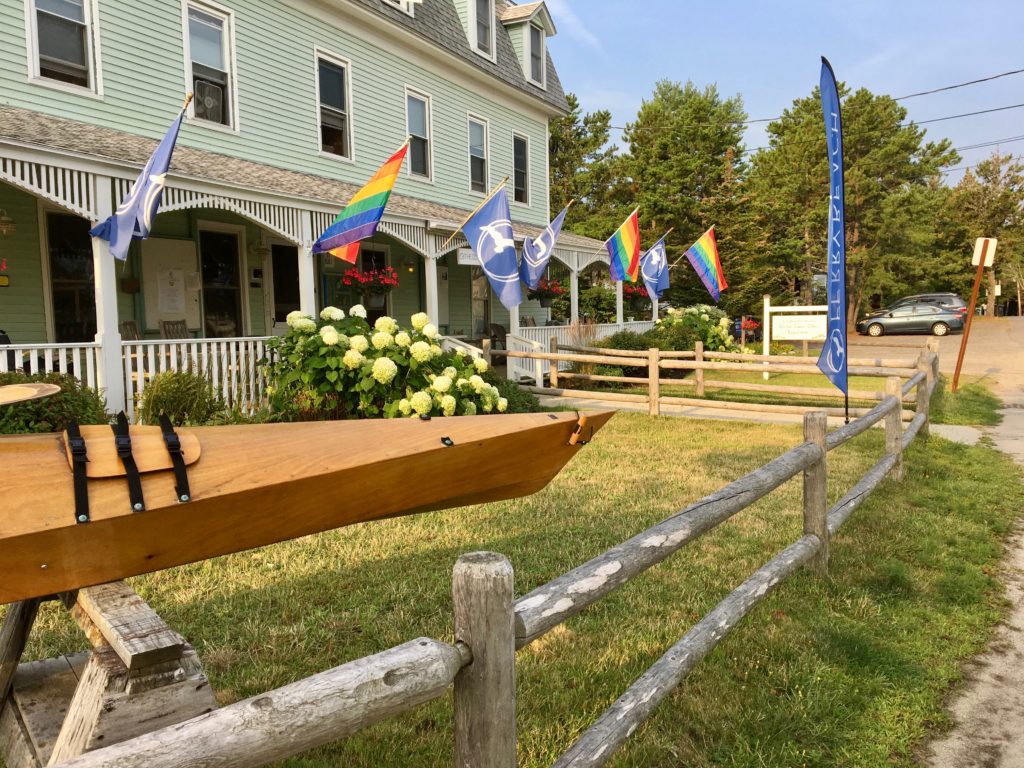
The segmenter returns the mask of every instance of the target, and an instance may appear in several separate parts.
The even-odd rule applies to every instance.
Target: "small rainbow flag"
[[[635,209],[614,234],[605,243],[610,259],[610,269],[613,280],[637,282],[639,275],[640,240],[638,228],[638,209]]]
[[[341,213],[313,245],[312,253],[330,253],[342,260],[354,264],[357,259],[360,240],[370,237],[374,234],[384,211],[409,146],[408,140],[391,158],[386,161],[364,187],[355,194]]]
[[[716,303],[720,300],[720,292],[728,288],[720,262],[714,231],[714,225],[684,253]]]

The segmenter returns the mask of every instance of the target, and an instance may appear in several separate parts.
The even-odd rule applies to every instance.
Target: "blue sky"
[[[687,3],[658,0],[546,0],[559,32],[548,44],[565,89],[577,94],[585,111],[608,108],[617,127],[634,118],[642,100],[649,96],[657,79],[691,80],[699,86],[715,82],[723,96],[741,95],[749,118],[776,117],[796,98],[809,94],[818,80],[821,54],[829,57],[838,78],[853,88],[865,87],[875,93],[898,96],[1024,68],[1024,1],[848,0],[841,2],[755,2],[751,1]],[[919,121],[1024,102],[1024,73],[977,85],[903,101],[911,119]],[[928,138],[950,137],[956,147],[1024,135],[1023,108],[926,125]],[[995,147],[962,151],[962,165],[974,164],[991,154]],[[755,147],[766,143],[762,126],[749,126],[745,145]],[[1024,140],[1005,144],[1002,151],[1024,154]]]

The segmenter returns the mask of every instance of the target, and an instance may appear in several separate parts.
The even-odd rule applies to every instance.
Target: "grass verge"
[[[955,394],[950,391],[950,381],[944,376],[940,376],[939,383],[932,397],[931,409],[931,418],[934,423],[941,424],[993,426],[998,424],[1003,420],[1000,411],[1003,402],[981,381],[967,381],[960,386]]]
[[[971,448],[933,438],[915,443],[906,455],[907,481],[884,483],[832,542],[832,578],[822,582],[801,571],[783,585],[701,664],[616,756],[615,766],[912,766],[915,746],[946,719],[941,704],[964,659],[980,650],[1005,608],[997,577],[1004,539],[1024,502],[1019,472],[1005,456],[984,446]],[[546,490],[524,499],[371,523],[132,579],[131,584],[198,649],[221,703],[229,703],[422,635],[452,640],[450,571],[459,554],[480,548],[507,554],[515,568],[517,593],[523,594],[801,442],[798,427],[685,420],[620,413]],[[801,534],[801,484],[799,477],[517,655],[520,765],[546,766],[687,629],[755,569]],[[282,763],[290,768],[445,765],[451,762],[452,711],[446,698],[345,740]],[[882,453],[882,434],[871,431],[829,455],[830,500],[836,500]],[[38,658],[83,647],[81,634],[51,602],[42,611],[27,657]]]

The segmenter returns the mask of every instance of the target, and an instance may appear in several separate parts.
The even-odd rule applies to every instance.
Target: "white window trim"
[[[345,163],[354,164],[356,159],[355,126],[352,107],[353,103],[352,86],[352,66],[350,60],[323,48],[316,46],[314,50],[313,64],[314,68],[314,99],[316,114],[316,145],[318,154],[322,157]],[[349,133],[349,157],[326,152],[322,149],[321,136],[321,116],[319,66],[320,58],[345,68],[345,89],[346,103],[345,107]]]
[[[512,178],[511,176],[513,196],[512,194],[511,204],[526,208],[530,207],[532,202],[531,165],[530,157],[531,149],[531,141],[529,136],[519,131],[512,130]],[[515,140],[518,138],[526,141],[526,202],[519,202],[515,200]]]
[[[490,11],[491,22],[490,27],[490,53],[482,51],[478,48],[477,25],[476,0],[468,0],[469,37],[470,47],[473,52],[479,56],[493,62],[496,62],[496,28],[498,23],[495,11],[495,5],[494,0],[488,0]]]
[[[100,99],[103,97],[103,81],[102,77],[99,16],[97,0],[84,0],[83,11],[86,27],[87,44],[86,53],[91,86],[85,87],[52,79],[42,76],[40,72],[37,21],[35,0],[25,0],[25,19],[27,63],[27,79],[29,83],[83,96]]]
[[[416,0],[382,0],[386,4],[397,8],[411,17],[414,17],[414,15]]]
[[[490,132],[488,120],[472,113],[467,113],[467,143],[466,148],[467,156],[468,187],[471,194],[485,198],[490,190],[491,164],[491,155],[489,145]],[[484,125],[485,190],[481,192],[474,190],[472,186],[472,156],[470,150],[472,138],[470,125],[472,121]]]
[[[435,183],[433,112],[432,107],[432,99],[430,95],[407,84],[404,88],[405,96],[405,123],[407,132],[409,123],[408,104],[409,95],[426,101],[428,157],[428,166],[429,174],[425,176],[413,173],[411,169],[411,162],[406,165],[406,176],[419,182],[433,184]]]
[[[241,127],[239,107],[234,11],[225,7],[206,0],[182,0],[182,40],[183,44],[185,87],[186,93],[193,92],[193,81],[189,33],[188,13],[190,6],[210,15],[221,17],[224,21],[227,33],[230,99],[231,121],[229,126],[202,119],[195,119],[194,102],[190,103],[187,112],[190,124],[212,130],[236,134],[240,133]]]
[[[201,284],[200,292],[201,296],[200,319],[203,338],[205,338],[205,292],[202,288],[202,257],[200,233],[204,231],[234,234],[238,237],[239,286],[242,318],[242,324],[241,335],[246,336],[250,335],[251,320],[250,316],[248,252],[246,237],[247,227],[243,224],[235,224],[201,219],[197,221],[194,239]]]
[[[524,25],[524,44],[523,49],[526,53],[524,67],[526,78],[528,82],[541,88],[546,90],[546,65],[547,61],[546,54],[546,32],[542,26],[531,21]],[[541,36],[541,80],[538,81],[532,78],[532,28],[540,29]]]

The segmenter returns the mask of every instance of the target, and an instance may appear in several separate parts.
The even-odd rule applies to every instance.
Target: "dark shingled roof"
[[[569,110],[562,86],[550,55],[547,56],[546,89],[534,85],[527,80],[507,32],[500,21],[507,8],[513,5],[505,0],[495,0],[497,54],[495,63],[473,52],[453,0],[427,0],[416,4],[413,17],[385,0],[351,0],[390,19],[396,24],[443,48],[507,83],[545,102],[563,113]]]
[[[315,200],[340,209],[360,188],[356,185],[180,145],[174,151],[170,174],[294,198],[295,207],[302,207],[301,200]],[[91,125],[20,108],[0,105],[0,146],[4,140],[74,153],[123,164],[134,174],[141,170],[157,146],[158,141],[113,129]],[[467,215],[468,211],[404,195],[392,194],[388,204],[388,213],[457,225]],[[563,231],[558,244],[569,249],[598,250],[602,244],[598,241]],[[540,227],[515,223],[517,236],[540,234]]]

